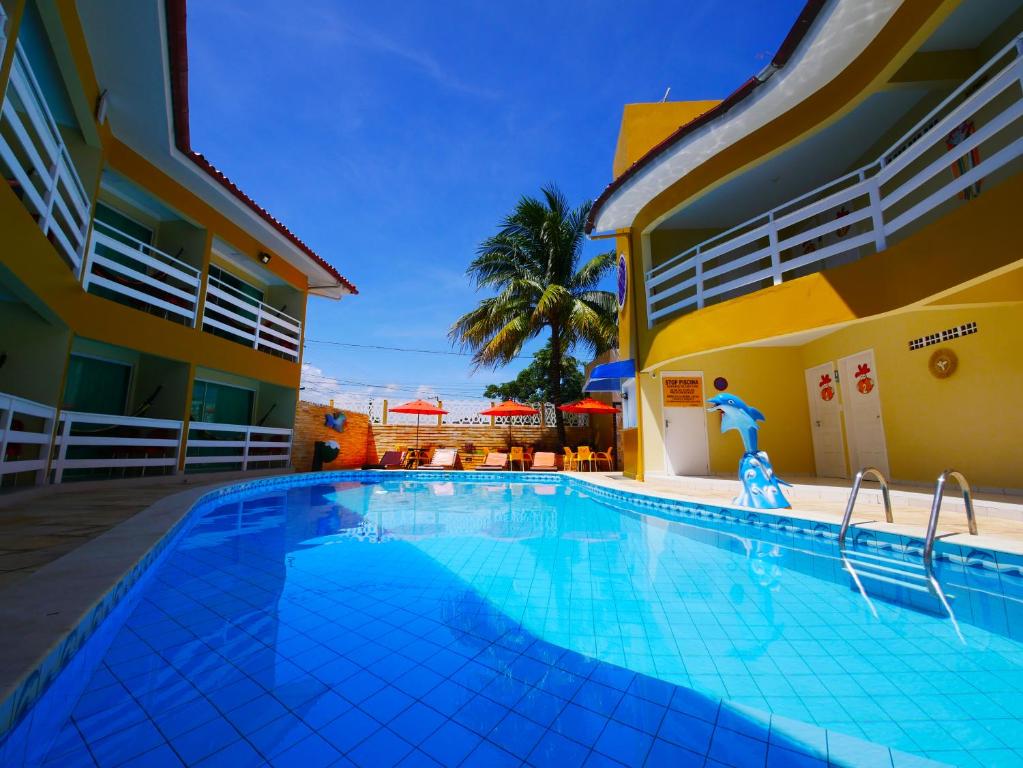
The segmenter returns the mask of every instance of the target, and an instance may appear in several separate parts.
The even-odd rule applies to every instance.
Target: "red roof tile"
[[[187,38],[186,8],[187,0],[166,0],[166,11],[167,21],[174,137],[177,148],[197,166],[272,226],[353,294],[358,294],[358,289],[327,261],[316,253],[286,226],[245,193],[221,171],[202,155],[191,148],[189,126]]]
[[[761,80],[755,76],[750,78],[716,106],[681,126],[666,138],[651,148],[605,188],[593,204],[586,223],[587,235],[592,232],[600,210],[613,194],[641,170],[669,148],[700,127],[723,115],[754,92],[767,78]],[[772,60],[769,69],[780,70],[787,62],[825,4],[825,0],[808,0]]]

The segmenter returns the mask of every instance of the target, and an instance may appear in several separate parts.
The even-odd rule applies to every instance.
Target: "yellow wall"
[[[1013,304],[908,311],[854,324],[800,346],[739,348],[692,356],[667,368],[703,371],[707,396],[714,395],[712,380],[720,375],[728,380],[728,389],[762,411],[767,418],[761,426],[760,441],[781,477],[815,474],[804,370],[870,349],[874,351],[891,478],[895,480],[930,484],[944,467],[958,468],[975,486],[993,488],[1023,488],[1023,412],[1015,398],[1023,389],[1023,358],[1019,353],[1019,331],[1023,326],[1023,294]],[[655,376],[641,374],[647,428],[642,433],[646,472],[664,472],[663,418],[660,403],[660,369]],[[729,475],[736,470],[742,449],[736,433],[720,434],[718,416],[711,415],[708,425],[711,473]],[[978,322],[978,333],[910,352],[908,341],[969,322]],[[937,379],[929,372],[928,362],[934,350],[950,347],[959,357],[959,369],[949,379]]]
[[[717,99],[701,101],[642,103],[625,104],[613,165],[613,175],[617,177],[648,151],[679,128],[720,103]]]
[[[1023,358],[1020,354],[1019,332],[1023,327],[1023,303],[1010,305],[910,312],[854,325],[808,344],[802,349],[803,369],[870,348],[874,350],[891,475],[896,480],[932,482],[944,467],[958,468],[975,486],[1023,488],[1023,410],[1017,397],[1023,392]],[[978,322],[978,333],[910,352],[907,341],[968,322]],[[936,379],[928,370],[929,357],[938,348],[951,348],[959,358],[959,369],[948,379]]]

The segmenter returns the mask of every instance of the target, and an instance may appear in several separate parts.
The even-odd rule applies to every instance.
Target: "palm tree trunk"
[[[559,442],[563,447],[567,444],[564,420],[564,414],[559,407],[562,403],[562,343],[560,328],[557,324],[551,324],[551,359],[549,372],[551,393],[555,408],[555,418]]]

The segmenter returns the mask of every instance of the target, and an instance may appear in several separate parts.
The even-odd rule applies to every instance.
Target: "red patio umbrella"
[[[539,412],[538,410],[527,405],[510,400],[508,400],[497,406],[481,411],[479,415],[498,417],[508,417],[508,435],[509,447],[511,447],[512,433],[512,423],[510,417],[517,416],[533,415]]]
[[[419,428],[421,415],[441,415],[449,413],[437,405],[423,400],[416,400],[401,405],[389,408],[389,412],[412,414],[417,415],[416,446],[417,456],[419,449]]]
[[[606,403],[597,400],[591,397],[587,397],[574,403],[558,407],[564,412],[580,414],[611,414],[620,412],[620,409]],[[594,438],[595,430],[591,420],[591,440]],[[616,431],[616,423],[613,423],[613,431]],[[616,440],[615,435],[612,439]]]
[[[607,414],[620,412],[620,409],[608,404],[597,400],[591,397],[587,397],[574,403],[558,407],[565,412],[581,414]]]

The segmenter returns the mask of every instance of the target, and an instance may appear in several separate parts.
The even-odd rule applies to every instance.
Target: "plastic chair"
[[[519,446],[520,447],[511,447],[509,453],[509,467],[514,470],[514,463],[519,461],[520,469],[525,470],[525,461],[523,448]]]
[[[573,464],[578,464],[578,456],[567,446],[563,449],[565,454],[564,463],[564,467],[566,471],[570,471]]]
[[[614,447],[609,447],[606,451],[593,453],[592,458],[596,463],[598,470],[601,462],[606,462],[609,471],[613,471],[614,467]]]
[[[591,471],[594,469],[595,458],[589,446],[579,446],[577,449],[577,464],[587,463]]]

